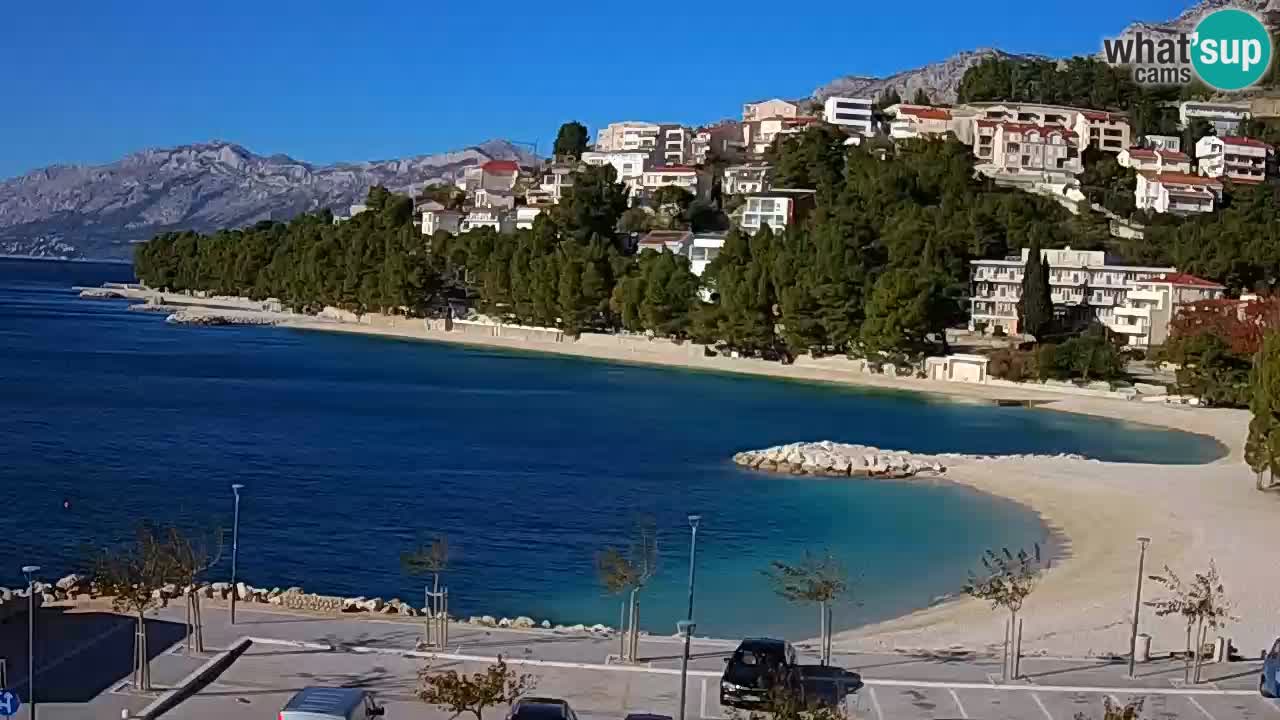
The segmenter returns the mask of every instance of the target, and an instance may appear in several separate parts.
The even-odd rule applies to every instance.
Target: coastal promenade
[[[415,699],[416,674],[423,667],[475,672],[502,655],[518,672],[534,676],[536,694],[565,697],[584,718],[620,718],[633,711],[676,715],[682,643],[674,637],[642,637],[637,667],[606,664],[617,645],[616,635],[512,630],[459,625],[452,629],[449,649],[437,656],[414,651],[423,625],[415,620],[305,614],[245,607],[233,627],[221,602],[206,606],[205,636],[209,653],[197,656],[186,653],[180,638],[162,628],[181,628],[184,610],[180,602],[152,613],[156,693],[140,696],[126,687],[130,633],[102,620],[103,614],[89,606],[51,616],[52,629],[83,615],[94,622],[96,631],[65,639],[56,663],[41,661],[37,676],[42,695],[52,699],[41,705],[40,717],[52,720],[119,717],[121,710],[137,715],[168,688],[241,638],[253,639],[247,652],[163,716],[204,720],[272,717],[295,691],[309,685],[340,685],[370,688],[388,707],[388,718],[447,718],[449,714]],[[1206,683],[1192,688],[1183,687],[1181,663],[1162,659],[1140,665],[1137,679],[1128,680],[1124,662],[1084,658],[1027,658],[1023,664],[1024,678],[1001,685],[998,657],[940,652],[936,653],[836,653],[832,663],[860,672],[868,685],[848,702],[851,717],[878,720],[916,720],[922,718],[1017,720],[1100,718],[1105,697],[1121,703],[1142,698],[1148,718],[1219,720],[1280,718],[1280,705],[1256,695],[1259,662],[1236,662],[1206,666]],[[692,645],[686,713],[689,718],[712,720],[728,716],[717,702],[718,679],[734,641],[698,640]],[[0,647],[7,651],[11,628],[4,625]],[[810,662],[815,648],[800,646]],[[129,620],[116,616],[126,629]]]

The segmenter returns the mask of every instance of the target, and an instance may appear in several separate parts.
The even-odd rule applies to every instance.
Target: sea
[[[423,581],[402,571],[401,554],[424,539],[445,534],[452,552],[444,578],[453,615],[526,616],[555,623],[618,624],[620,598],[604,591],[595,560],[606,547],[628,548],[638,523],[657,528],[659,569],[640,594],[642,627],[671,634],[686,610],[692,514],[700,515],[696,549],[695,616],[698,635],[814,637],[819,612],[775,596],[764,573],[773,561],[796,562],[807,552],[834,555],[848,572],[849,592],[833,611],[839,630],[899,616],[956,594],[986,548],[1053,548],[1053,534],[1031,509],[941,480],[896,481],[779,476],[737,468],[732,453],[788,442],[830,440],[925,452],[1068,453],[1121,462],[1202,463],[1223,453],[1210,438],[1049,410],[951,401],[928,395],[783,381],[431,343],[277,328],[170,326],[161,315],[128,311],[126,301],[81,300],[71,287],[132,279],[128,266],[0,259],[0,585],[18,586],[21,565],[39,564],[48,578],[83,569],[92,548],[119,542],[141,521],[172,523],[209,536],[233,523],[233,484],[241,484],[238,573],[250,585],[421,602]],[[229,578],[229,547],[208,579]]]

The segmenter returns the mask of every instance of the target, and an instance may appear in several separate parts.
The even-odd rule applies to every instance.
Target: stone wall
[[[279,605],[286,608],[312,611],[331,612],[340,612],[344,609],[345,598],[336,596],[328,596],[308,593],[286,592],[279,596]]]

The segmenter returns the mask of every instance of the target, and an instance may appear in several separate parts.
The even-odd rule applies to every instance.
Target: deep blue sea
[[[86,544],[118,539],[142,519],[208,526],[231,523],[232,483],[243,483],[240,573],[251,584],[351,595],[421,599],[420,582],[401,574],[398,554],[423,533],[447,533],[454,548],[454,569],[445,575],[455,614],[529,615],[540,620],[617,624],[618,601],[600,590],[592,558],[606,544],[625,544],[636,517],[652,516],[660,529],[661,572],[641,596],[643,626],[667,634],[684,613],[688,545],[687,513],[701,513],[697,595],[699,635],[780,634],[797,639],[816,635],[816,610],[789,606],[771,595],[759,571],[774,559],[798,559],[805,550],[831,549],[849,568],[855,600],[835,608],[839,628],[894,617],[957,590],[985,548],[1047,542],[1048,530],[1028,509],[943,482],[843,480],[783,477],[740,470],[729,461],[735,451],[794,441],[827,439],[922,451],[1079,453],[1108,460],[1189,463],[1216,457],[1221,448],[1207,438],[1044,410],[955,403],[925,396],[271,328],[168,327],[160,315],[127,312],[125,302],[79,300],[70,287],[131,278],[128,266],[3,260],[0,271],[0,583],[16,584],[21,564],[43,564],[51,577],[75,568]]]

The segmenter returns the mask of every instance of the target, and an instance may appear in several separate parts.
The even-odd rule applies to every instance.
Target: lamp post
[[[682,657],[681,672],[681,682],[680,701],[678,715],[678,720],[685,720],[686,710],[685,712],[686,699],[687,677],[690,643],[690,638],[696,627],[694,623],[690,621],[678,621],[677,626],[678,632],[683,636],[684,642],[684,649]]]
[[[237,584],[238,540],[238,536],[240,501],[240,490],[244,488],[243,484],[236,484],[231,485],[234,495],[233,544],[231,578],[230,624],[234,625],[236,621],[236,606],[238,593]]]
[[[688,592],[688,609],[686,618],[689,622],[693,622],[696,549],[697,533],[701,515],[691,514],[688,518],[691,530],[691,539],[689,565]]]
[[[1131,648],[1128,672],[1130,678],[1134,678],[1136,662],[1136,648],[1143,579],[1143,573],[1146,549],[1151,540],[1147,537],[1137,537],[1140,547],[1140,554],[1138,567],[1134,609],[1131,634]]]
[[[30,719],[35,720],[37,711],[37,705],[34,688],[35,671],[34,654],[34,634],[36,609],[34,599],[34,574],[42,569],[38,566],[30,565],[22,567],[22,571],[28,582],[29,617],[28,628],[28,666],[27,687]]]

